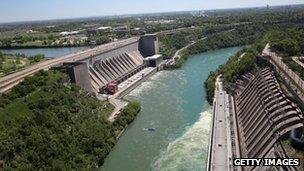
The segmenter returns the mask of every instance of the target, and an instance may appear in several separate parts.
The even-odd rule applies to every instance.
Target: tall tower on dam
[[[139,41],[139,49],[144,57],[152,56],[159,53],[159,49],[158,40],[157,36],[154,34],[150,34],[142,36],[141,37]]]
[[[153,34],[145,35],[139,37],[131,38],[126,40],[120,41],[113,43],[109,46],[105,45],[105,50],[97,54],[91,55],[84,59],[74,62],[64,63],[63,66],[66,70],[72,82],[78,85],[91,92],[99,92],[101,88],[105,86],[109,83],[114,81],[119,83],[125,80],[143,69],[148,66],[150,62],[145,62],[145,60],[158,60],[158,58],[150,58],[148,57],[155,56],[159,57],[158,52],[159,54],[158,40],[157,36]]]

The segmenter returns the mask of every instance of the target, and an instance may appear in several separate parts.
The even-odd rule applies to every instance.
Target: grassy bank
[[[0,51],[0,77],[7,75],[24,68],[39,62],[46,59],[45,58],[44,55],[27,56],[20,54],[14,54],[16,55],[10,54],[5,54]]]
[[[67,76],[61,72],[53,71],[48,72],[40,72],[34,76],[27,78],[9,93],[0,97],[0,168],[9,169],[25,169],[30,170],[39,169],[43,170],[64,169],[91,169],[102,165],[105,158],[114,146],[117,140],[117,135],[125,126],[133,121],[140,109],[140,104],[136,102],[130,102],[119,119],[113,123],[108,123],[107,118],[112,112],[114,108],[108,101],[100,101],[92,94],[84,91],[75,85],[66,84]]]

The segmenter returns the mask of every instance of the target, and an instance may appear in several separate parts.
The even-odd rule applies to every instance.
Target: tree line
[[[304,54],[304,29],[302,28],[288,28],[290,29],[278,30],[270,32],[268,36],[269,36],[270,44],[273,50],[283,55],[283,62],[287,64],[289,68],[293,70],[296,73],[303,79],[304,79],[304,68],[297,63],[292,59],[292,57],[297,56],[303,56]]]

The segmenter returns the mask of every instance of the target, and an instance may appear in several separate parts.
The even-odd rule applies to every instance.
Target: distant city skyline
[[[1,0],[0,23],[41,20],[60,19],[91,17],[115,15],[150,13],[164,12],[183,11],[197,10],[220,9],[233,8],[256,7],[270,5],[270,6],[298,4],[304,4],[303,0],[229,0],[166,0],[168,1],[160,0],[117,0],[111,0],[109,1],[101,0],[28,0],[24,1],[16,0]]]

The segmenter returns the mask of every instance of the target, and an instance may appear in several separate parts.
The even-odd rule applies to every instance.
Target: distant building
[[[112,27],[108,26],[106,27],[99,27],[97,30],[100,32],[107,32],[111,31]]]
[[[108,26],[101,26],[103,27],[95,28],[87,30],[87,33],[90,35],[92,35],[100,33],[107,33],[112,31],[112,27]]]
[[[121,38],[127,37],[130,32],[130,28],[127,26],[119,26],[121,27],[117,27],[116,26],[115,31],[118,35],[120,39]]]
[[[58,35],[63,36],[75,35],[77,34],[81,31],[74,31],[70,32],[64,31],[66,32],[62,32]]]
[[[200,17],[208,17],[208,15],[204,13],[206,12],[202,10],[199,11],[195,12],[192,13],[193,16]]]
[[[140,35],[144,35],[145,34],[145,30],[141,28],[134,28],[131,30],[131,34],[132,34],[135,35],[133,34]]]
[[[25,33],[36,33],[38,31],[29,30]]]
[[[121,27],[116,27],[115,30],[116,31],[120,33],[125,33],[130,31],[130,30],[128,26],[119,26]]]
[[[160,19],[162,20],[149,20],[144,22],[147,24],[165,24],[174,23],[175,21],[176,20],[172,20],[168,19],[170,20]]]

